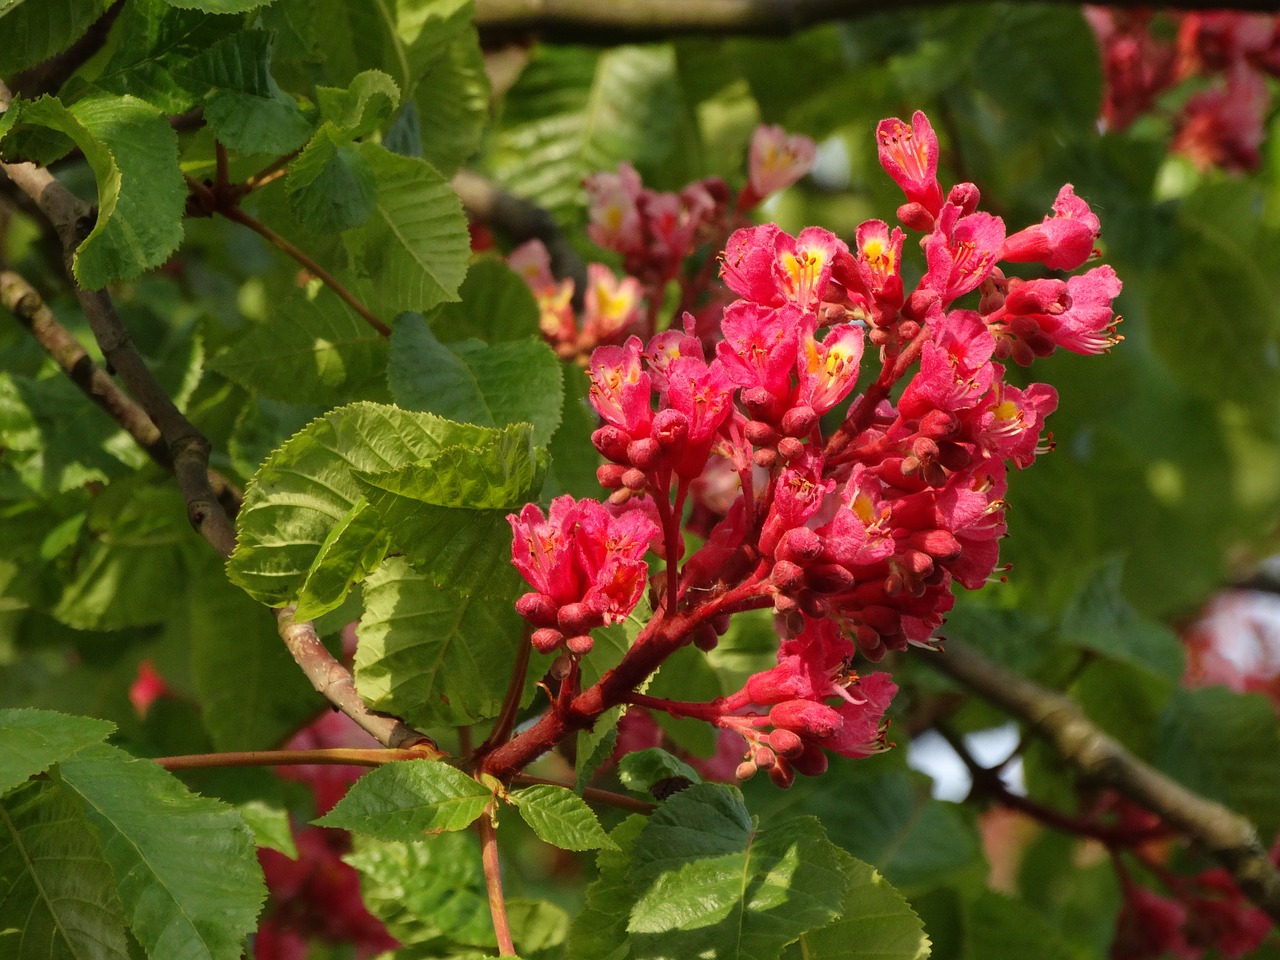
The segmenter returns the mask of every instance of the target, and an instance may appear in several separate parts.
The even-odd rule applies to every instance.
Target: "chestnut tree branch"
[[[476,24],[487,44],[514,35],[534,33],[545,42],[612,45],[668,38],[677,35],[753,35],[779,39],[822,23],[870,16],[891,10],[920,9],[975,0],[901,0],[889,6],[879,0],[631,0],[612,0],[608,4],[595,0],[476,0]],[[1209,0],[1167,0],[1162,7],[1186,9],[1223,9],[1273,11],[1280,9],[1278,0],[1232,0],[1228,3]],[[1151,5],[1140,0],[1117,0],[1109,5],[1119,7],[1140,7]]]
[[[986,700],[1009,712],[1050,741],[1058,753],[1086,782],[1112,788],[1150,810],[1200,845],[1230,872],[1240,889],[1275,921],[1280,923],[1280,874],[1272,864],[1253,824],[1241,815],[1190,790],[1141,760],[1094,724],[1074,700],[1022,676],[958,641],[949,640],[943,652],[924,661]]]

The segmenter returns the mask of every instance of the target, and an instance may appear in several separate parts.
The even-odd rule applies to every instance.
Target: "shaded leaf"
[[[542,340],[527,339],[488,346],[477,341],[464,341],[448,345],[440,344],[421,315],[404,313],[397,321],[391,339],[388,378],[394,399],[403,407],[432,412],[451,419],[495,428],[525,421],[534,426],[533,441],[546,445],[559,426],[564,395],[560,364],[551,348]]]
[[[236,809],[253,834],[255,842],[258,847],[275,850],[295,860],[298,855],[288,812],[282,807],[270,805],[264,801],[252,800],[238,805]]]
[[[17,100],[0,118],[0,145],[18,125],[31,125],[57,131],[81,149],[94,174],[98,189],[96,224],[74,254],[75,277],[86,289],[98,289],[113,281],[130,279],[164,262],[183,238],[182,217],[187,191],[178,166],[177,137],[162,114],[150,104],[131,96],[92,95],[68,108],[48,96],[34,101]],[[36,161],[47,161],[66,151],[62,148]]]
[[[473,822],[493,799],[492,792],[456,768],[439,761],[409,760],[380,766],[361,777],[331,811],[314,823],[366,834],[385,841],[408,841],[420,839],[423,834],[461,830]]]
[[[19,785],[32,776],[44,772],[52,764],[91,744],[99,742],[112,733],[114,725],[106,721],[87,717],[71,716],[51,711],[27,709],[0,709],[0,796]]]
[[[247,934],[253,930],[266,893],[251,834],[235,810],[218,801],[189,793],[182,783],[150,760],[135,759],[115,748],[104,745],[88,748],[58,765],[58,780],[79,797],[117,879],[118,889],[132,931],[151,956],[239,960]]]
[[[126,943],[124,913],[115,891],[116,881],[80,806],[57,783],[43,782],[28,784],[0,801],[0,946],[12,960],[127,960],[130,956]]]
[[[544,841],[565,850],[581,851],[614,846],[594,813],[581,797],[568,788],[554,785],[536,785],[511,792],[508,798],[538,837]]]
[[[701,777],[694,769],[667,751],[659,748],[649,748],[626,754],[619,762],[619,776],[624,786],[635,792],[647,794],[656,783],[673,778],[681,778],[693,783],[701,783]]]
[[[0,34],[5,38],[0,48],[0,76],[10,78],[68,48],[96,20],[111,6],[110,0],[9,0],[0,10]]]
[[[492,344],[541,336],[538,319],[539,313],[536,301],[526,282],[502,261],[493,257],[482,257],[472,263],[459,290],[460,301],[442,304],[430,313],[428,320],[432,332],[439,341],[446,344],[474,338]]]

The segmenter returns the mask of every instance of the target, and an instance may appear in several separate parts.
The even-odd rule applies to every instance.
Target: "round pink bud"
[[[980,192],[977,186],[969,181],[954,185],[949,192],[947,200],[961,209],[961,216],[966,216],[976,211],[980,200]]]
[[[799,607],[797,602],[794,597],[784,593],[775,594],[774,601],[774,609],[776,613],[785,617],[798,612]]]
[[[612,490],[622,486],[622,477],[629,468],[619,464],[609,463],[598,467],[596,473],[598,481],[603,488]]]
[[[560,631],[553,628],[541,628],[534,631],[531,636],[531,641],[534,647],[541,653],[548,653],[556,649],[564,641],[564,636]]]
[[[663,448],[668,448],[682,444],[687,438],[690,424],[687,415],[681,411],[672,409],[667,409],[661,411],[654,416],[652,427],[652,435]]]
[[[770,575],[770,581],[778,589],[787,593],[791,593],[800,588],[806,579],[804,569],[791,561],[780,560],[775,563]]]
[[[536,627],[553,627],[557,622],[558,605],[550,596],[536,592],[527,592],[516,601],[515,607],[517,612]]]
[[[812,530],[806,527],[796,527],[784,532],[775,549],[775,556],[779,559],[805,564],[815,559],[821,554],[823,547],[822,539]]]
[[[799,605],[804,614],[814,619],[820,619],[826,616],[830,611],[831,605],[825,598],[811,590],[802,590],[798,596]]]
[[[804,737],[816,739],[824,739],[833,735],[843,724],[843,719],[836,710],[814,700],[797,699],[776,704],[770,708],[769,720],[774,726],[792,730]]]
[[[611,425],[606,425],[594,431],[591,437],[592,442],[595,447],[605,458],[618,463],[627,464],[626,451],[630,438],[623,430]]]
[[[557,618],[557,624],[562,632],[568,636],[583,633],[599,624],[600,615],[586,604],[578,602],[564,605],[560,608]]]
[[[776,754],[768,747],[763,745],[757,745],[753,752],[752,758],[758,767],[771,767],[777,760]]]
[[[959,427],[959,418],[953,413],[938,409],[934,409],[927,412],[919,421],[918,432],[923,436],[939,439],[953,435]]]
[[[747,422],[744,433],[748,441],[757,446],[772,447],[778,442],[779,435],[776,429],[769,424],[758,420],[752,420]]]
[[[620,506],[625,504],[632,498],[632,491],[624,487],[613,491],[607,499],[607,502],[615,506]]]
[[[775,729],[768,735],[768,743],[778,756],[789,760],[798,757],[805,749],[803,740],[795,732],[785,729]]]
[[[588,634],[580,634],[569,638],[566,642],[566,646],[571,653],[577,656],[584,656],[592,650],[594,643],[593,638]]]
[[[739,780],[749,780],[755,775],[758,769],[754,763],[750,761],[744,761],[738,765],[735,771],[735,777]]]
[[[646,473],[639,469],[631,468],[624,473],[622,479],[623,485],[629,490],[635,492],[639,492],[645,489],[647,482]]]
[[[931,232],[934,225],[934,218],[924,206],[916,201],[901,205],[897,210],[897,216],[900,222],[908,229],[925,233]]]
[[[942,560],[949,560],[957,558],[963,550],[962,545],[952,533],[943,529],[936,529],[911,536],[911,543],[933,557]]]
[[[818,421],[818,415],[812,407],[807,405],[801,405],[788,410],[783,416],[781,423],[782,431],[791,437],[808,437]]]
[[[755,465],[765,469],[771,469],[777,460],[778,455],[776,449],[766,448],[757,448],[752,455],[752,459]]]
[[[915,320],[904,320],[899,326],[899,335],[901,340],[908,341],[913,340],[919,335],[921,328],[921,324]]]
[[[779,442],[777,447],[778,453],[785,461],[789,462],[802,456],[805,449],[805,444],[801,441],[794,437],[788,436],[782,438]]]
[[[713,651],[718,645],[720,638],[710,623],[702,623],[693,631],[693,644],[699,649],[705,652]]]
[[[651,438],[645,438],[630,443],[626,450],[628,460],[634,467],[646,471],[652,470],[657,464],[661,455],[661,449],[657,441]]]
[[[846,568],[837,564],[820,564],[809,567],[806,572],[806,583],[812,589],[821,593],[836,593],[849,588],[853,584],[855,579],[852,573]]]
[[[752,419],[764,421],[772,420],[779,401],[775,395],[764,387],[755,387],[741,391],[741,399]]]
[[[798,756],[791,759],[791,765],[798,772],[806,776],[818,776],[828,768],[828,759],[826,754],[817,744],[810,742],[804,744],[804,751]]]
[[[867,334],[868,341],[874,346],[878,347],[882,347],[890,342],[891,336],[889,331],[880,327],[873,327]]]
[[[912,452],[916,459],[921,461],[933,458],[937,454],[938,450],[937,444],[932,440],[923,436],[917,436],[912,442],[911,446]]]

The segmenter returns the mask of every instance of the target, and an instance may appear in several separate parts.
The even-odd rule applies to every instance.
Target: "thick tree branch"
[[[596,0],[476,0],[476,24],[485,43],[532,32],[545,42],[611,45],[669,38],[676,35],[755,35],[779,39],[820,23],[865,17],[893,10],[918,9],[953,4],[958,0],[901,0],[889,6],[880,0],[634,0],[612,0],[606,4]],[[1214,8],[1265,11],[1280,10],[1278,0],[1231,0],[1230,4],[1208,0],[1168,0],[1161,6],[1184,9]],[[1119,0],[1108,5],[1120,7],[1150,6],[1140,0]]]
[[[36,290],[21,275],[0,267],[0,303],[13,314],[77,387],[122,427],[156,464],[167,470],[174,470],[168,448],[158,429],[145,410],[124,393],[102,369],[94,363],[82,346],[59,322]],[[228,515],[236,514],[242,498],[241,492],[216,470],[208,469],[208,482]]]
[[[972,691],[1030,725],[1053,744],[1059,755],[1088,782],[1112,788],[1155,813],[1199,844],[1231,873],[1239,888],[1275,921],[1280,923],[1280,875],[1272,864],[1252,822],[1220,804],[1194,793],[1142,761],[1090,721],[1076,701],[1009,670],[960,642],[948,640],[944,652],[925,661]]]
[[[413,729],[397,718],[369,710],[357,692],[352,674],[330,654],[318,637],[313,622],[294,620],[292,605],[276,611],[279,633],[290,653],[317,691],[379,742],[392,749],[416,749],[421,757],[432,758],[440,755],[433,741],[425,735]]]

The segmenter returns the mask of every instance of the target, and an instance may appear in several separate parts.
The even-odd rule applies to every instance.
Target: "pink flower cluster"
[[[1158,98],[1173,87],[1192,78],[1209,79],[1210,85],[1189,97],[1172,116],[1175,131],[1172,146],[1202,169],[1217,167],[1236,173],[1256,168],[1260,160],[1259,148],[1271,99],[1265,76],[1280,76],[1280,17],[1274,14],[1223,11],[1154,13],[1146,10],[1131,11],[1086,6],[1086,16],[1100,43],[1106,87],[1102,119],[1109,129],[1124,129],[1140,115],[1156,110]],[[1165,26],[1172,23],[1174,40],[1161,40]]]
[[[740,693],[709,704],[668,708],[743,734],[750,745],[741,775],[765,768],[778,783],[825,768],[825,750],[862,757],[883,745],[882,716],[895,688],[886,675],[857,676],[848,667],[856,651],[875,661],[910,644],[926,644],[953,603],[952,583],[976,590],[995,572],[1004,520],[1007,463],[1026,468],[1041,451],[1044,419],[1057,405],[1056,391],[1040,383],[1021,388],[1005,382],[1002,357],[1027,364],[1059,347],[1089,355],[1115,344],[1112,304],[1121,284],[1108,266],[1065,279],[1006,277],[1001,260],[1072,271],[1092,257],[1099,221],[1067,184],[1044,221],[1008,236],[1002,219],[978,210],[980,191],[968,182],[944,191],[937,178],[939,143],[924,115],[885,120],[877,130],[880,162],[906,195],[898,220],[922,236],[925,273],[909,294],[904,287],[902,229],[874,219],[858,227],[852,247],[825,229],[807,228],[794,238],[772,224],[739,229],[728,239],[720,274],[737,299],[721,313],[722,339],[708,352],[686,313],[683,327],[597,349],[590,361],[590,399],[602,422],[591,439],[606,461],[597,474],[611,506],[557,499],[548,522],[531,506],[517,519],[513,560],[536,592],[521,599],[520,610],[535,626],[538,649],[590,649],[589,628],[627,616],[640,596],[647,542],[668,562],[654,617],[688,617],[690,641],[707,648],[735,610],[772,606],[783,638],[777,667],[753,677]],[[700,504],[707,543],[677,568],[687,496],[715,486],[718,508]],[[625,205],[612,242],[647,242],[638,207]],[[879,369],[855,396],[868,346],[878,353]],[[976,291],[976,309],[955,304]]]

